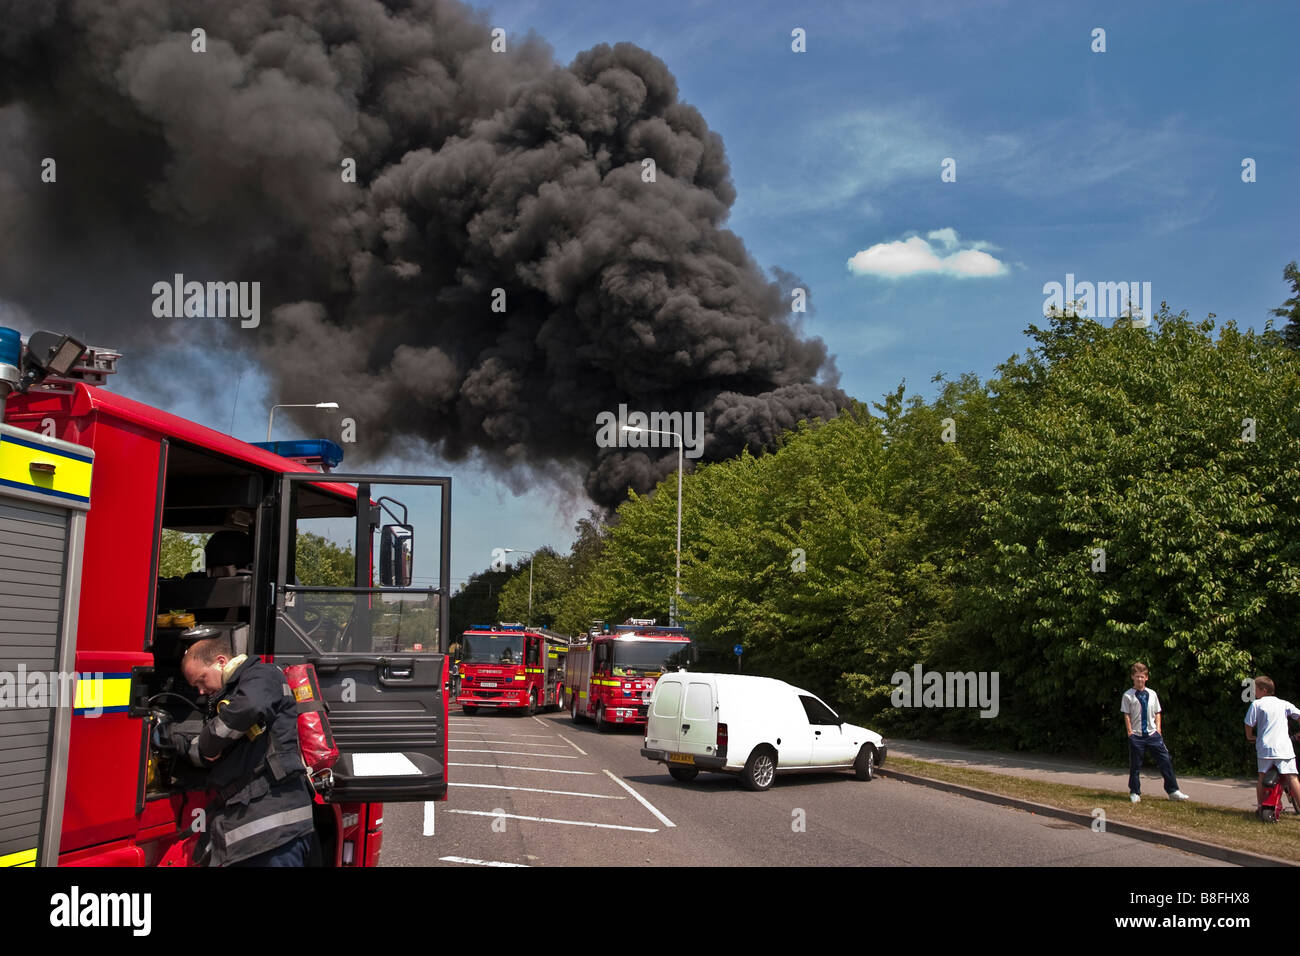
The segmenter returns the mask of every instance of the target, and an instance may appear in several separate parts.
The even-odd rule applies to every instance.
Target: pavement
[[[889,754],[1066,785],[1128,792],[1128,768],[1106,767],[1057,756],[987,751],[949,743],[889,738]],[[1253,778],[1211,777],[1178,774],[1176,755],[1174,768],[1180,787],[1193,801],[1253,812],[1257,806]],[[1144,801],[1167,799],[1162,778],[1154,766],[1148,764],[1141,774],[1141,793]]]

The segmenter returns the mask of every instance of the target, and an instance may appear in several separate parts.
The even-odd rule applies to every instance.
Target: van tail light
[[[716,746],[717,756],[725,758],[727,754],[728,736],[728,726],[724,723],[717,724]]]

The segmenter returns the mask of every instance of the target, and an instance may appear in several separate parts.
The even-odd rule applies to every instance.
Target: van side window
[[[813,697],[800,695],[800,700],[804,708],[810,725],[839,725],[840,720],[829,708]]]
[[[674,718],[678,716],[680,709],[682,686],[678,681],[661,681],[657,687],[657,694],[654,709],[656,716]]]
[[[706,683],[692,682],[688,685],[683,719],[690,720],[710,720],[713,716],[713,705],[711,687]]]

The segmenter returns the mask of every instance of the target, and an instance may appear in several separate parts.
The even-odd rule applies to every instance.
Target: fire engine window
[[[521,660],[523,638],[521,634],[485,634],[466,634],[463,639],[461,660],[465,663],[508,664],[518,664]]]
[[[528,666],[539,666],[539,640],[535,638],[530,638],[527,643],[527,660],[526,662]]]
[[[683,655],[689,649],[689,645],[679,641],[645,640],[622,640],[614,642],[613,661],[613,676],[628,677],[654,675],[674,668],[685,661]]]

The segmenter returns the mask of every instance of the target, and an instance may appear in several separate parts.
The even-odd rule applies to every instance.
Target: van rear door
[[[685,695],[685,688],[678,676],[666,676],[660,679],[653,693],[647,717],[646,749],[664,750],[671,753],[680,751],[680,730],[683,699]]]
[[[717,737],[717,703],[712,683],[706,679],[687,676],[679,726],[680,734],[678,748],[683,753],[706,756],[714,756]]]

